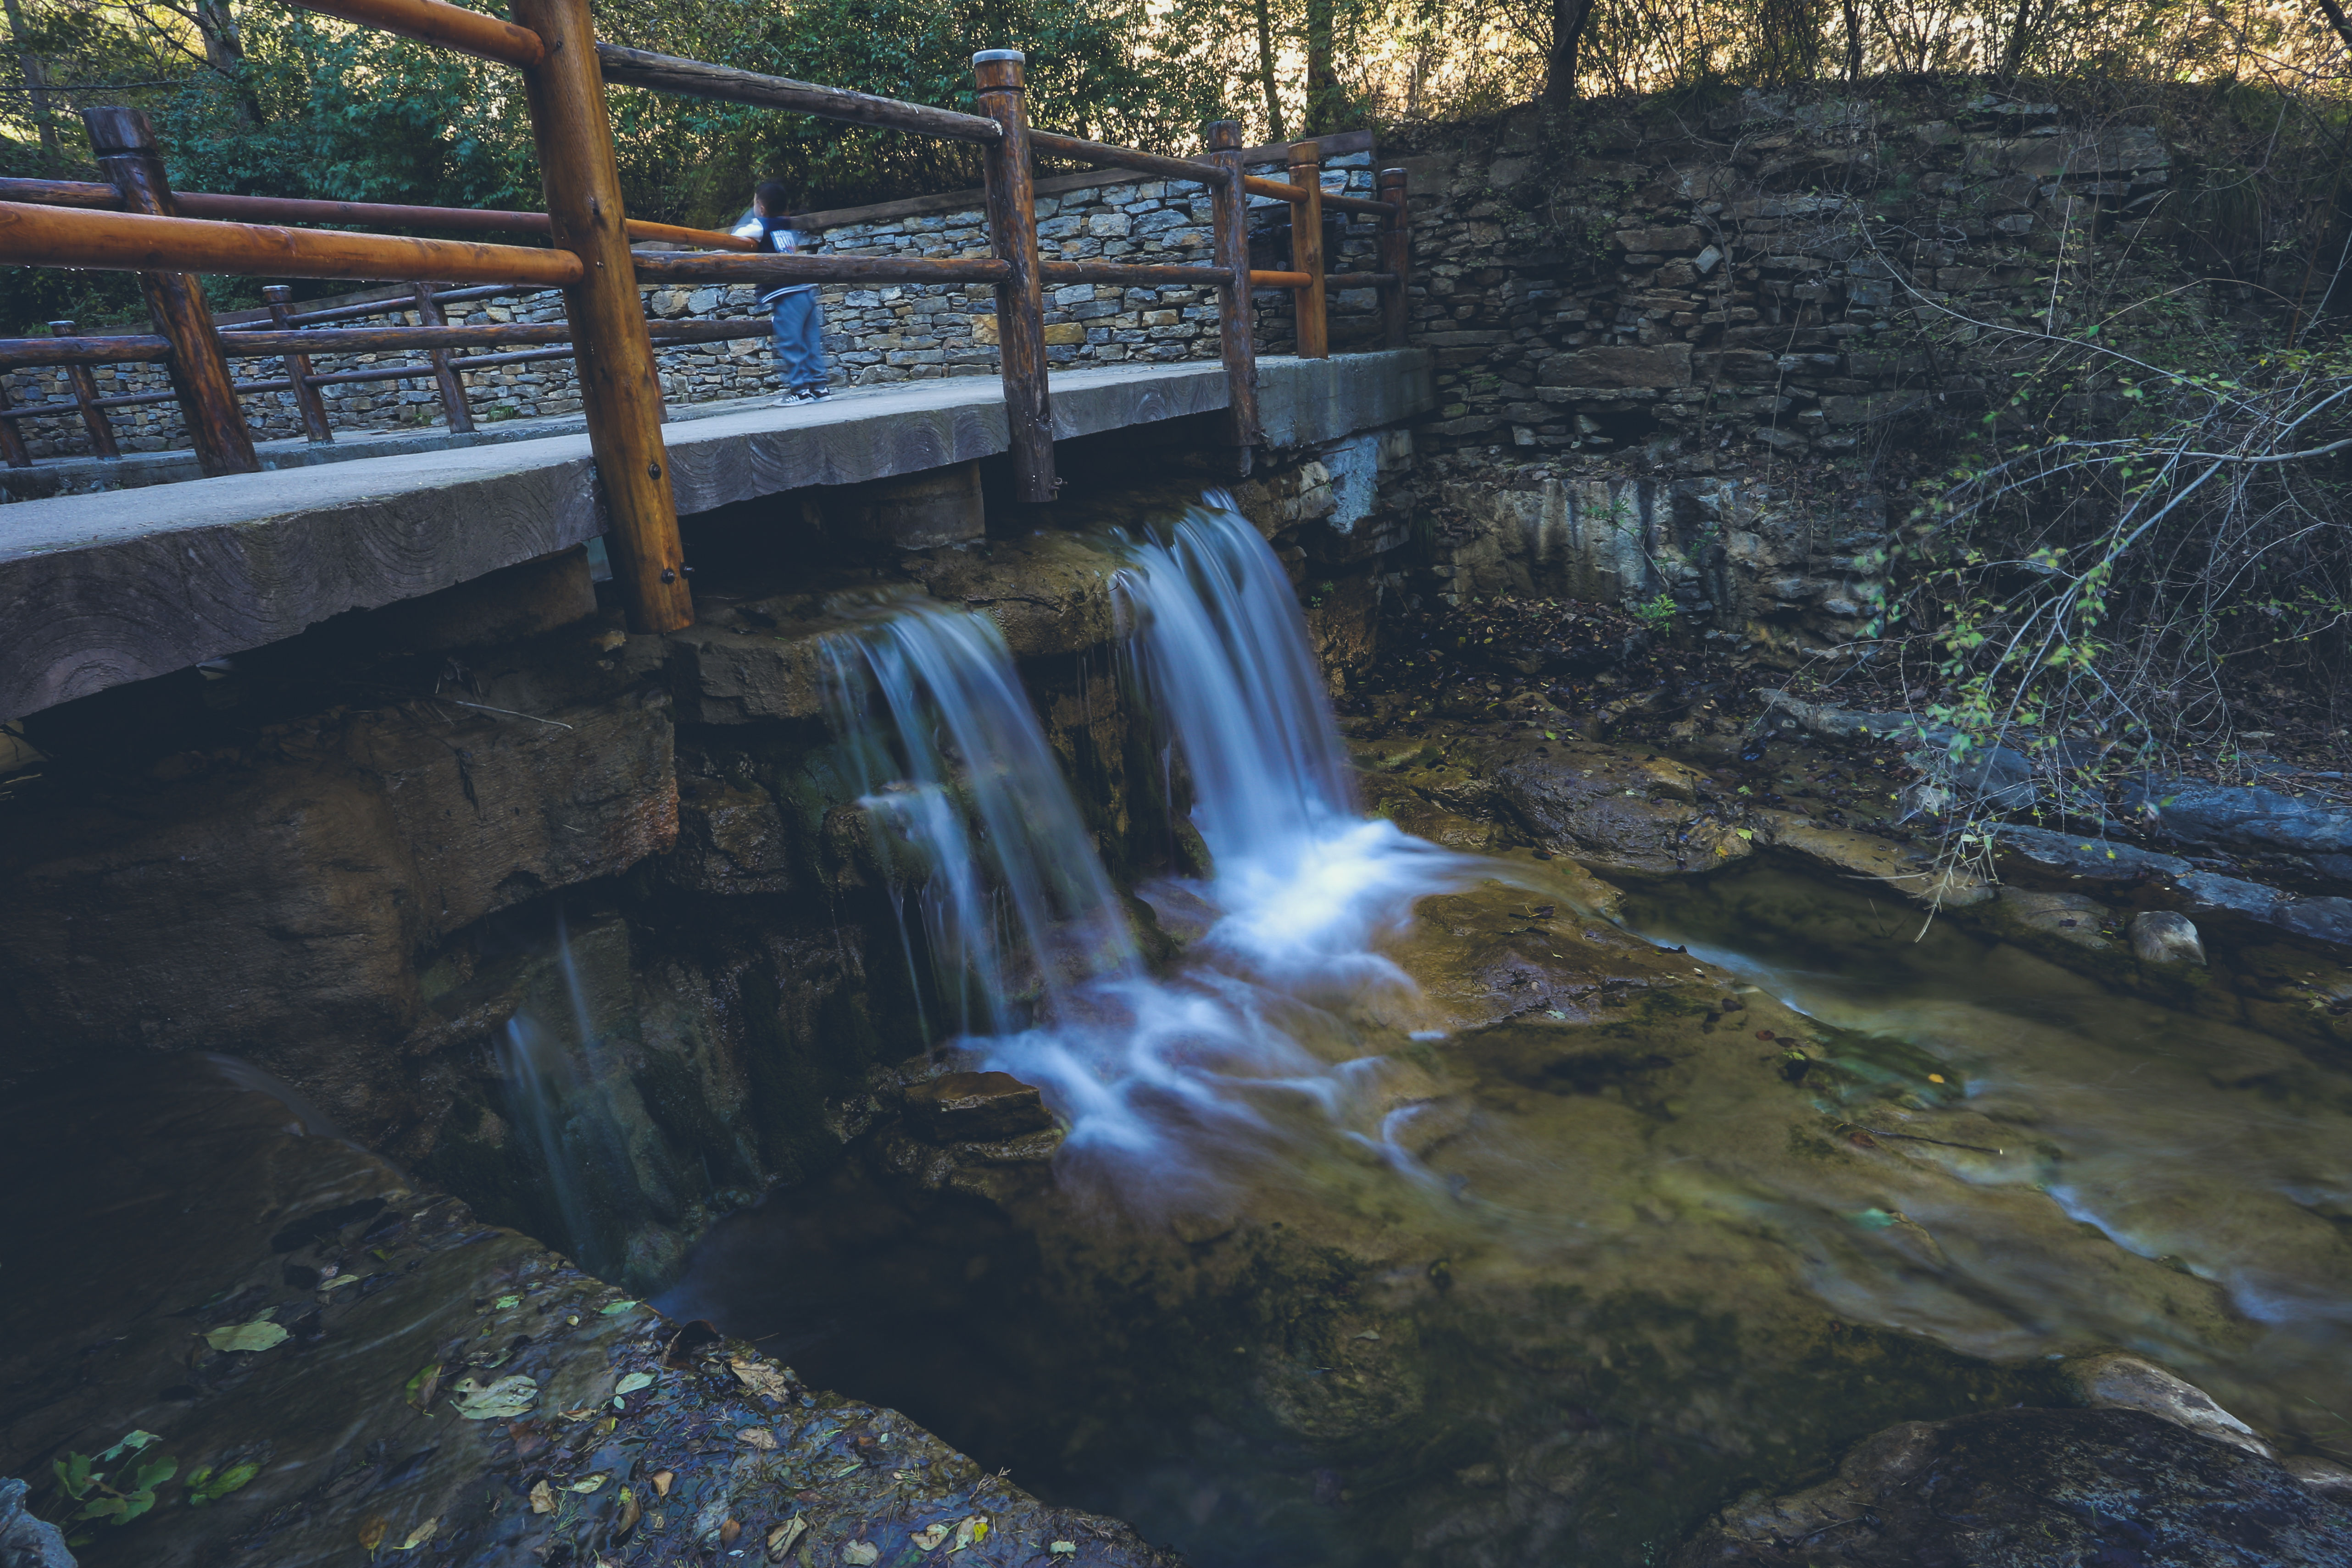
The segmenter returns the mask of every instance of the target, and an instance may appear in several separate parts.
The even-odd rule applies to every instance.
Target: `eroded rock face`
[[[9,1290],[0,1300],[0,1379],[13,1393],[0,1421],[0,1470],[42,1476],[69,1451],[94,1455],[137,1428],[178,1466],[144,1516],[124,1525],[81,1522],[84,1568],[337,1564],[404,1549],[440,1563],[491,1568],[536,1560],[652,1563],[738,1548],[767,1561],[892,1561],[961,1542],[957,1561],[1010,1565],[1045,1560],[1055,1541],[1085,1542],[1086,1561],[1140,1568],[1174,1565],[1111,1521],[1045,1507],[894,1413],[806,1388],[790,1369],[700,1326],[673,1324],[521,1236],[479,1224],[460,1202],[417,1194],[390,1165],[334,1138],[299,1135],[286,1107],[184,1059],[120,1084],[54,1081],[18,1105],[31,1119],[0,1156],[0,1182],[60,1195],[13,1220]],[[45,1482],[33,1503],[45,1515],[75,1510]]]
[[[1874,1436],[1844,1459],[1836,1480],[1788,1497],[1735,1506],[1672,1559],[1675,1568],[2073,1568],[2081,1563],[2126,1563],[2151,1568],[2217,1568],[2255,1563],[2284,1568],[2320,1568],[2352,1557],[2352,1511],[2311,1491],[2273,1460],[2193,1434],[2174,1424],[2140,1411],[2030,1409],[1982,1413],[1936,1424],[1908,1423]]]

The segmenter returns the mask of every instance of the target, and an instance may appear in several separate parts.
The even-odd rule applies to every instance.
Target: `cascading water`
[[[1318,1004],[1410,983],[1372,944],[1405,920],[1414,899],[1458,882],[1472,863],[1359,815],[1349,768],[1289,584],[1270,548],[1225,497],[1213,495],[1157,537],[1129,539],[1118,589],[1133,622],[1136,668],[1192,785],[1192,817],[1213,864],[1210,879],[1192,889],[1216,914],[1190,963],[1167,978],[1144,974],[1119,904],[1000,639],[982,617],[912,601],[833,646],[834,711],[856,765],[878,856],[918,892],[931,971],[967,1050],[1040,1088],[1070,1124],[1066,1159],[1149,1175],[1151,1197],[1169,1202],[1217,1181],[1209,1147],[1262,1136],[1286,1109],[1346,1120],[1380,1073]],[[1334,1063],[1301,1042],[1309,1037],[1338,1039]]]

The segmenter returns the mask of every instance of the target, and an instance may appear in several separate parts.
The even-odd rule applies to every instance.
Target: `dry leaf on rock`
[[[675,1479],[675,1471],[668,1469],[662,1469],[653,1473],[651,1480],[658,1498],[667,1498]]]
[[[470,1376],[453,1385],[453,1401],[460,1415],[469,1420],[512,1419],[526,1414],[537,1399],[538,1384],[534,1379],[525,1374],[512,1374],[485,1385]]]
[[[428,1409],[438,1390],[443,1366],[437,1363],[421,1369],[408,1380],[404,1389],[407,1403],[420,1410]]]
[[[869,1543],[861,1542],[852,1542],[845,1544],[841,1554],[842,1562],[851,1568],[866,1568],[877,1562],[879,1555],[878,1548]]]
[[[557,1501],[547,1480],[543,1479],[533,1485],[529,1495],[532,1511],[537,1514],[553,1513],[557,1506]]]
[[[722,1524],[719,1531],[719,1541],[722,1547],[730,1547],[740,1535],[742,1527],[739,1520],[730,1517]]]
[[[589,1406],[558,1412],[560,1415],[564,1420],[576,1423],[590,1419],[597,1414],[597,1406]]]
[[[625,1537],[637,1525],[643,1511],[641,1504],[632,1489],[625,1487],[620,1493],[622,1504],[616,1526],[617,1534]]]
[[[776,1367],[740,1358],[730,1358],[728,1365],[737,1379],[754,1394],[779,1398],[785,1397],[788,1383]]]
[[[986,1516],[973,1515],[961,1520],[956,1528],[954,1545],[950,1549],[951,1554],[984,1542],[990,1531],[990,1524]]]
[[[936,1522],[912,1533],[910,1538],[913,1544],[924,1552],[930,1552],[947,1540],[950,1528],[944,1523]]]
[[[241,1324],[213,1329],[205,1334],[205,1341],[214,1350],[225,1352],[257,1352],[274,1347],[291,1337],[285,1328],[265,1318]]]
[[[629,1373],[620,1379],[614,1387],[615,1395],[625,1395],[650,1386],[655,1383],[656,1379],[652,1373],[641,1371]]]
[[[399,1549],[403,1551],[410,1551],[425,1545],[432,1540],[437,1531],[440,1521],[439,1516],[436,1516],[416,1527],[404,1542]]]
[[[804,1519],[796,1516],[770,1531],[766,1541],[766,1550],[772,1562],[782,1563],[799,1539],[809,1528]]]
[[[610,1478],[608,1473],[596,1473],[572,1483],[567,1489],[575,1493],[592,1493],[601,1489]]]
[[[362,1548],[373,1556],[382,1544],[389,1530],[389,1521],[382,1515],[368,1517],[362,1523],[359,1532],[358,1540]]]
[[[765,1428],[747,1427],[736,1433],[738,1440],[763,1451],[771,1451],[777,1448],[779,1443],[772,1432]]]

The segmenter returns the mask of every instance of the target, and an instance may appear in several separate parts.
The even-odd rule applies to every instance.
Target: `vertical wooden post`
[[[303,424],[306,438],[312,443],[332,442],[333,436],[323,397],[310,379],[313,374],[308,355],[289,353],[282,361],[284,372],[293,386],[293,395]],[[290,319],[291,286],[279,284],[266,286],[262,291],[275,326],[281,331],[296,330]]]
[[[96,405],[99,394],[92,367],[84,363],[62,365],[95,456],[103,460],[118,460],[121,455],[105,411]],[[54,338],[68,338],[76,335],[76,322],[71,320],[53,320],[47,323]]]
[[[979,112],[1003,126],[1003,138],[985,146],[987,217],[994,254],[1008,264],[1009,278],[996,288],[998,334],[1011,451],[1020,499],[1034,502],[1052,501],[1057,491],[1044,332],[1042,284],[1035,222],[1034,171],[1024,99],[1024,55],[1014,49],[982,50],[972,57]]]
[[[1238,477],[1247,477],[1260,438],[1248,246],[1247,196],[1244,187],[1242,121],[1227,120],[1209,124],[1205,139],[1211,160],[1225,172],[1226,179],[1207,185],[1214,207],[1214,261],[1229,277],[1219,288],[1221,353],[1228,382],[1231,438],[1237,453]]]
[[[250,435],[238,406],[228,364],[198,277],[186,273],[142,272],[139,275],[148,308],[157,329],[173,345],[169,374],[202,470],[207,476],[260,470]],[[108,179],[116,186],[125,212],[176,216],[166,175],[146,115],[133,109],[108,105],[81,110],[93,149]]]
[[[461,374],[451,367],[449,352],[443,350],[428,351],[443,402],[448,429],[454,433],[470,433],[475,427]],[[421,282],[413,285],[413,293],[421,325],[438,326],[446,324],[446,317],[434,298],[431,285]]]
[[[1328,336],[1326,300],[1318,142],[1309,140],[1291,144],[1288,165],[1289,183],[1307,191],[1307,199],[1291,204],[1292,269],[1308,274],[1309,285],[1295,290],[1297,354],[1303,359],[1321,359],[1328,356]]]
[[[26,468],[33,466],[33,459],[24,440],[16,419],[0,417],[0,458],[10,468]],[[6,410],[13,406],[5,384],[5,377],[0,377],[0,410]]]
[[[1395,275],[1395,283],[1382,292],[1382,310],[1385,346],[1393,350],[1406,347],[1409,319],[1409,290],[1411,266],[1410,210],[1406,171],[1401,168],[1383,169],[1378,175],[1377,198],[1391,205],[1392,211],[1385,220],[1380,241],[1380,269]]]
[[[543,62],[525,73],[535,142],[556,246],[573,251],[586,263],[583,279],[564,290],[584,412],[609,520],[608,547],[633,630],[644,633],[675,632],[694,621],[662,428],[663,404],[656,365],[629,251],[614,148],[587,0],[512,0],[513,21],[538,33],[547,47]]]

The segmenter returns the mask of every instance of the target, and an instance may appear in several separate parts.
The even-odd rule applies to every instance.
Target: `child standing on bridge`
[[[761,295],[761,304],[772,307],[775,346],[786,387],[778,405],[814,403],[828,396],[828,374],[822,344],[822,311],[814,284],[785,285]],[[732,232],[739,237],[759,240],[762,252],[798,254],[797,237],[787,215],[791,195],[785,184],[770,180],[756,186],[753,206]]]

